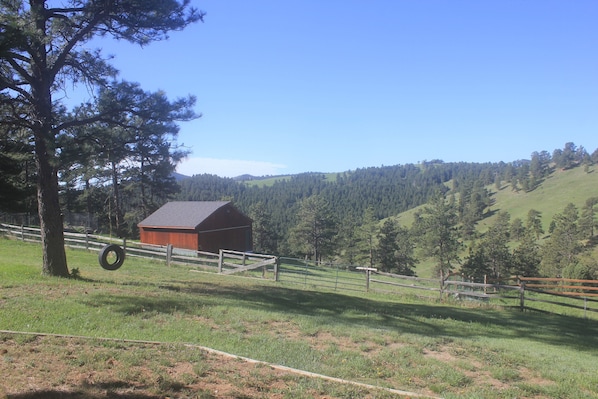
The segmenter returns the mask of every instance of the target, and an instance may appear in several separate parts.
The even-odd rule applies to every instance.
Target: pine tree
[[[189,1],[162,0],[158,1],[116,0],[101,1],[89,0],[67,0],[60,2],[45,0],[15,0],[0,2],[0,14],[2,30],[0,37],[0,86],[12,112],[4,114],[1,123],[13,134],[18,131],[27,131],[28,142],[33,142],[37,181],[38,212],[40,220],[42,248],[42,270],[44,274],[65,277],[69,275],[64,244],[62,212],[59,200],[58,170],[60,149],[57,145],[61,132],[75,125],[84,125],[107,115],[96,115],[92,118],[72,118],[64,112],[64,107],[56,95],[70,84],[84,83],[91,87],[106,86],[115,78],[117,72],[101,54],[101,50],[85,48],[96,36],[111,37],[141,45],[164,39],[169,31],[182,29],[189,24],[202,19],[203,14],[189,7]]]
[[[414,230],[419,236],[419,243],[425,255],[434,259],[436,263],[435,270],[438,275],[442,278],[446,278],[453,269],[455,263],[459,261],[458,253],[461,247],[460,241],[458,240],[459,234],[457,227],[457,215],[454,200],[448,201],[443,193],[438,191],[414,222]]]
[[[595,230],[598,226],[597,213],[595,208],[598,203],[598,197],[592,197],[587,199],[582,210],[581,216],[579,222],[580,233],[581,233],[583,238],[588,239],[592,239],[594,236]]]
[[[580,236],[578,222],[578,211],[576,207],[570,203],[565,208],[563,212],[555,215],[553,219],[554,227],[550,237],[543,248],[542,255],[541,272],[544,276],[551,277],[555,277],[562,276],[563,270],[574,266],[577,262],[581,249]]]
[[[414,247],[408,229],[401,226],[394,220],[389,218],[385,220],[379,230],[377,237],[376,257],[377,263],[382,271],[411,276],[415,274],[413,269],[417,262],[414,256]]]
[[[523,224],[523,222],[521,218],[514,218],[512,222],[511,223],[510,228],[509,230],[511,239],[516,240],[518,241],[524,237],[526,230]]]
[[[518,247],[514,249],[513,253],[511,273],[518,276],[533,277],[538,276],[541,259],[540,248],[533,234],[527,232],[523,234],[523,238]]]
[[[376,259],[377,236],[379,220],[374,215],[373,207],[368,207],[363,214],[361,226],[357,230],[357,241],[356,245],[358,248],[358,254],[356,258],[358,263],[365,265],[369,267],[374,267],[375,257]]]
[[[489,266],[489,262],[483,245],[473,244],[470,247],[467,255],[460,269],[461,274],[468,279],[475,281],[473,282],[483,283],[489,275],[491,275],[492,271]]]
[[[313,195],[301,201],[297,217],[297,223],[291,231],[291,242],[295,252],[308,257],[317,262],[321,262],[326,256],[332,256],[334,252],[334,240],[337,234],[337,226],[327,202],[320,195]]]
[[[249,215],[253,221],[253,247],[255,252],[270,254],[276,253],[277,249],[277,237],[272,224],[271,215],[267,210],[263,202],[260,201],[252,205],[249,212]]]
[[[530,209],[527,214],[526,223],[525,227],[530,234],[538,240],[543,233],[544,235],[544,229],[543,231],[541,216],[541,212],[533,209]]]
[[[506,212],[500,212],[497,216],[495,223],[489,229],[482,240],[481,245],[484,249],[486,260],[492,277],[499,279],[508,276],[512,267],[512,260],[508,245],[509,239],[510,215]]]

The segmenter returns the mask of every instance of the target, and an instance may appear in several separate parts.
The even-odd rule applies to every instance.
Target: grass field
[[[382,389],[323,380],[204,351],[201,346],[257,360],[374,386],[446,398],[598,398],[598,322],[572,316],[499,309],[474,303],[445,303],[378,294],[349,294],[303,289],[270,281],[193,272],[185,267],[128,258],[122,268],[111,273],[98,267],[97,254],[68,250],[69,267],[78,271],[79,279],[56,279],[41,276],[41,250],[38,245],[0,239],[0,330],[60,334],[78,337],[44,336],[0,333],[0,398],[85,397],[157,398],[168,397],[225,398],[389,398],[402,396]]]
[[[281,175],[265,178],[261,178],[253,180],[247,180],[242,183],[250,187],[256,186],[257,187],[268,187],[273,185],[278,182],[287,181],[292,179],[294,175]],[[335,182],[338,175],[338,173],[318,173],[324,176],[324,180],[328,182]]]

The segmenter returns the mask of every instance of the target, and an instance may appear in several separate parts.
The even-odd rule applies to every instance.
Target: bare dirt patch
[[[85,398],[97,399],[110,398],[141,399],[170,398],[292,398],[297,397],[332,398],[361,397],[365,398],[396,397],[353,387],[345,387],[332,383],[302,377],[259,363],[255,364],[182,345],[164,345],[42,336],[25,336],[4,334],[0,336],[0,399],[19,399],[58,398],[74,399]]]

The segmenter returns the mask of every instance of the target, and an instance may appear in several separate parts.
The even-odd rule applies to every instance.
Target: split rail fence
[[[478,283],[467,281],[460,276],[454,275],[445,280],[414,277],[381,272],[376,269],[351,265],[329,264],[320,264],[306,260],[226,250],[220,250],[219,254],[174,248],[170,245],[166,246],[147,245],[136,242],[83,233],[65,232],[65,246],[72,248],[98,252],[108,244],[122,245],[127,257],[141,257],[165,262],[169,266],[173,264],[183,264],[193,268],[225,274],[243,273],[250,276],[271,279],[282,283],[302,286],[306,289],[363,292],[376,292],[400,295],[416,295],[421,297],[484,301],[499,305],[550,312],[558,312],[558,307],[566,307],[576,314],[588,317],[589,312],[598,313],[598,280],[583,280],[556,278],[538,278],[514,277],[504,281],[488,283]],[[0,224],[0,233],[22,241],[42,242],[39,228]]]
[[[299,285],[313,290],[322,289],[345,291],[376,292],[400,295],[414,295],[433,299],[444,298],[452,298],[456,300],[471,300],[482,301],[506,307],[515,307],[524,310],[533,310],[559,313],[559,307],[565,307],[571,310],[577,315],[588,317],[590,313],[598,313],[598,280],[585,280],[513,277],[505,281],[486,283],[477,283],[468,281],[459,275],[453,275],[445,280],[393,274],[378,271],[373,268],[347,265],[319,264],[305,260],[286,258],[279,259],[278,281]]]
[[[146,244],[130,241],[85,233],[64,232],[65,246],[70,248],[98,252],[107,245],[116,244],[122,247],[127,257],[138,257],[166,262],[168,266],[175,263],[188,265],[197,269],[213,271],[224,274],[230,274],[244,272],[258,269],[264,278],[267,276],[267,271],[272,271],[274,275],[270,278],[275,279],[276,271],[276,256],[263,255],[226,250],[220,250],[219,254],[175,248],[171,245],[163,246]],[[19,226],[0,223],[0,233],[18,240],[41,243],[41,233],[39,228]]]

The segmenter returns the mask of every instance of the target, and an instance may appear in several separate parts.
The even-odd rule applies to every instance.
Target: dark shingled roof
[[[223,206],[229,204],[229,201],[176,201],[172,202],[168,202],[137,225],[141,227],[166,227],[188,229],[195,229],[207,218],[217,210]]]

